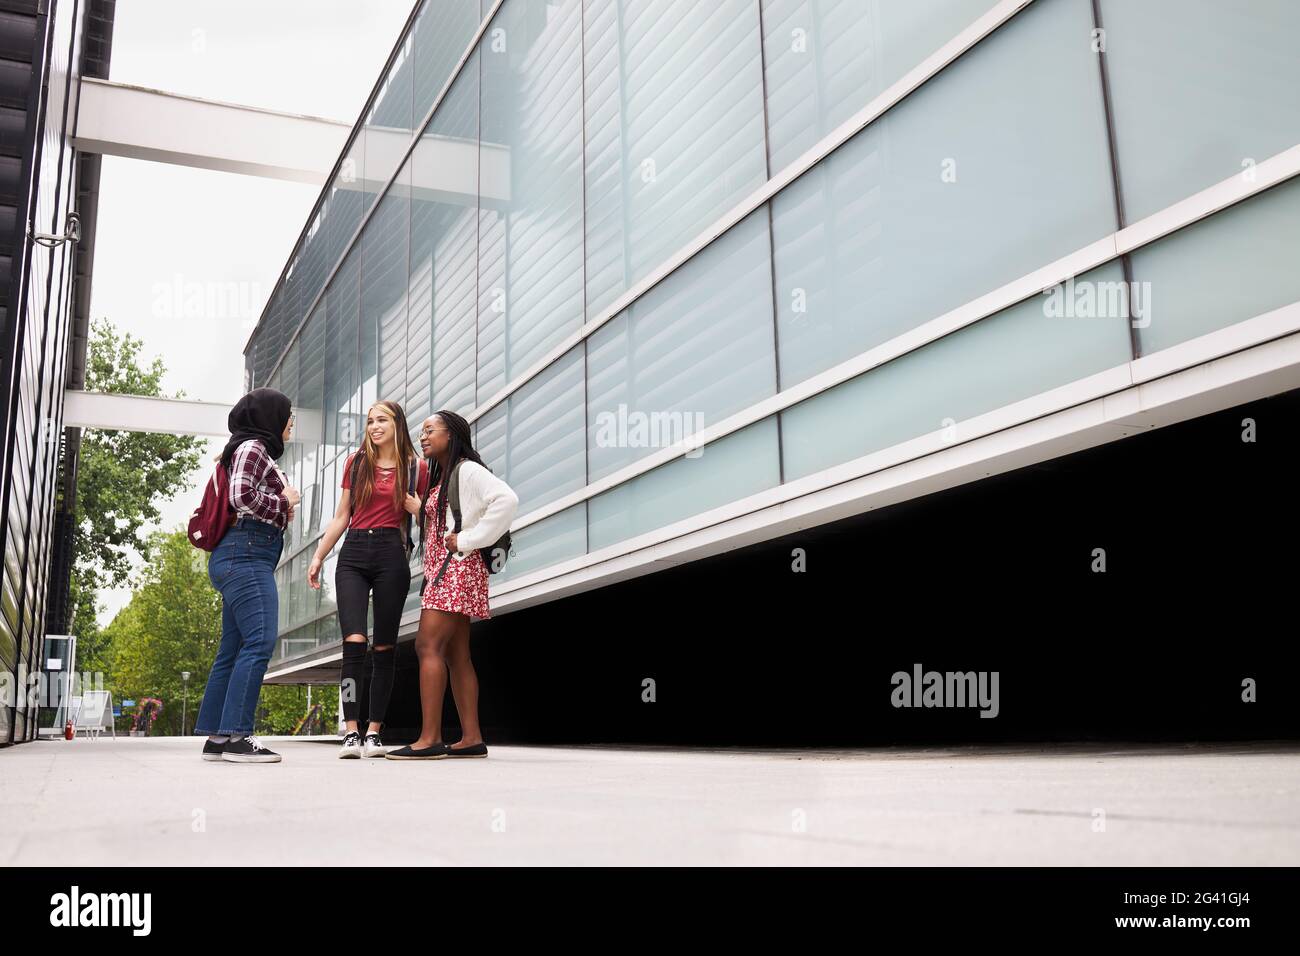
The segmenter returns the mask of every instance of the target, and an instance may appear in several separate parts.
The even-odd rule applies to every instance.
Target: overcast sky
[[[104,158],[91,301],[91,318],[106,318],[143,340],[146,360],[159,355],[168,369],[165,388],[197,399],[232,402],[242,393],[242,350],[320,190],[315,186],[110,157]],[[110,80],[196,96],[353,123],[414,4],[410,0],[129,0],[116,6]],[[191,317],[170,289],[206,289],[217,314]],[[187,520],[196,490],[163,505],[163,526],[172,527]],[[129,600],[130,591],[101,592],[104,624]]]

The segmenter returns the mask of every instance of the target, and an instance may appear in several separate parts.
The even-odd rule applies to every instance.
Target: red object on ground
[[[65,722],[64,735],[66,740],[70,740],[74,739],[75,731],[72,720],[70,718]]]

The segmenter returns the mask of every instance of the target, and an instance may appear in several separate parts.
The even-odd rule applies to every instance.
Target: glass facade
[[[63,235],[69,211],[75,209],[78,155],[69,142],[88,14],[85,6],[60,2],[9,11],[0,25],[0,62],[7,78],[4,104],[9,131],[0,194],[0,258],[3,262],[3,295],[0,299],[0,376],[5,398],[0,466],[0,504],[5,516],[0,532],[3,566],[0,570],[0,746],[36,738],[40,695],[32,683],[43,670],[48,594],[66,594],[66,565],[52,570],[52,554],[60,539],[66,544],[71,532],[55,537],[55,519],[64,494],[62,469],[76,469],[67,459],[69,436],[62,427],[63,394],[71,349],[75,254],[88,251],[89,236],[79,251],[70,241],[49,247],[26,239],[28,221],[38,233]],[[78,207],[83,217],[92,215],[93,193]],[[28,178],[19,180],[20,166]]]
[[[367,404],[380,396],[402,402],[413,427],[434,409],[453,408],[471,419],[482,456],[521,496],[514,555],[498,581],[509,582],[596,552],[609,553],[673,524],[1080,380],[1299,299],[1295,268],[1300,183],[1284,183],[1071,279],[1077,286],[1104,291],[1147,283],[1152,322],[1134,323],[1126,311],[1058,317],[1034,289],[954,331],[913,341],[854,374],[832,371],[992,292],[1300,142],[1296,62],[1285,42],[1300,30],[1300,6],[1278,0],[1249,0],[1227,18],[1210,16],[1209,0],[1034,0],[995,27],[985,22],[995,0],[510,0],[482,3],[425,3],[402,38],[247,349],[248,384],[282,388],[319,430],[287,456],[305,496],[282,567],[282,658],[337,641],[329,563],[321,592],[306,589],[305,562],[337,500],[340,461],[355,444]],[[952,41],[966,48],[904,96],[890,91]],[[659,451],[710,427],[722,431],[697,454]],[[845,126],[878,98],[870,120]]]

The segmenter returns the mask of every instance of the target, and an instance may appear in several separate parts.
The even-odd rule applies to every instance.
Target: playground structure
[[[295,725],[291,732],[293,736],[306,735],[319,735],[323,733],[323,708],[321,703],[317,702],[311,706],[307,712]]]

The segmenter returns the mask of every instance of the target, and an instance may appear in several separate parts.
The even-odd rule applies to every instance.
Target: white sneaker
[[[388,751],[389,748],[382,744],[380,737],[377,733],[368,733],[365,738],[363,748],[364,756],[368,758],[373,757],[384,757]]]
[[[362,751],[361,740],[359,733],[355,731],[347,733],[343,741],[342,748],[338,756],[342,759],[359,759]]]

